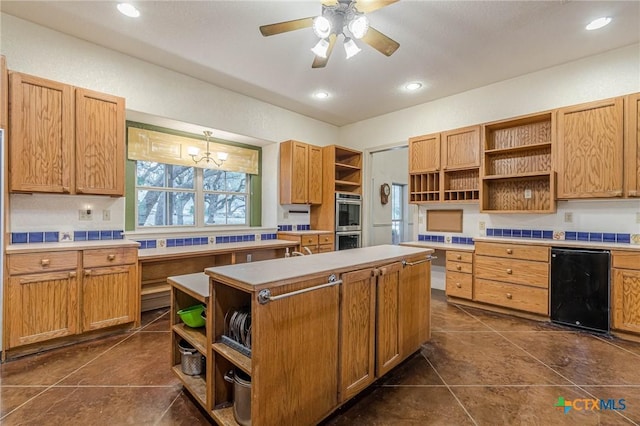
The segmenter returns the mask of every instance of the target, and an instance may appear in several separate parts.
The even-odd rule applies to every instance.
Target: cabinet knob
[[[115,260],[116,256],[115,254],[109,254],[107,257],[108,260],[111,261]]]
[[[74,278],[78,275],[77,274],[76,272],[69,272],[69,278]]]
[[[512,299],[512,294],[510,293],[506,293],[506,298],[508,299]]]
[[[84,271],[84,275],[87,276],[91,275],[92,271],[93,270],[87,269],[85,270]]]
[[[49,266],[50,264],[50,259],[41,259],[41,266]]]
[[[506,270],[507,274],[512,274],[513,273],[512,268],[511,270],[510,268]]]
[[[460,283],[456,283],[456,287],[459,288],[461,288],[462,287]]]
[[[512,249],[506,249],[506,253],[508,254],[512,254],[513,253]]]
[[[462,268],[461,265],[457,265],[456,268],[459,272]]]
[[[457,255],[456,258],[457,260],[461,260],[461,255]]]

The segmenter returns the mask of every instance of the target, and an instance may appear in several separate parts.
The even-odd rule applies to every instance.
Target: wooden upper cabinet
[[[76,89],[76,193],[117,196],[124,196],[125,142],[124,138],[125,114],[124,98],[114,96],[83,89]]]
[[[0,55],[0,128],[7,129],[8,121],[8,74],[6,66],[6,60],[4,55]]]
[[[73,192],[73,174],[72,160],[74,153],[74,119],[73,112],[74,106],[73,87],[61,83],[19,73],[10,73],[10,133],[9,160],[10,190],[21,192],[38,192],[69,193]]]
[[[280,143],[280,204],[320,204],[322,201],[322,149],[319,147],[296,141],[291,140]]]
[[[442,153],[442,165],[445,170],[480,167],[480,126],[474,126],[441,133]]]
[[[557,199],[567,199],[610,197],[622,197],[623,190],[623,97],[558,109],[557,156]]]
[[[415,137],[409,139],[409,173],[414,173],[435,171],[439,171],[441,167],[440,161],[441,157],[440,145],[441,137],[441,133]]]
[[[640,92],[627,96],[626,110],[627,114],[626,118],[627,131],[625,141],[625,191],[625,195],[629,197],[640,197]]]

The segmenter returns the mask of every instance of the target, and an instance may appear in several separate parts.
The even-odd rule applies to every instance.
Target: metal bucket
[[[245,373],[239,370],[234,371],[232,370],[225,375],[225,380],[233,384],[233,408],[235,420],[242,426],[251,426],[251,378]]]
[[[185,340],[181,340],[178,346],[181,357],[181,369],[184,374],[193,376],[202,374],[202,355],[191,345]]]

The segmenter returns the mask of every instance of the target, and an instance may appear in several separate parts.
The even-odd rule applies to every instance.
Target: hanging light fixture
[[[311,50],[315,55],[320,57],[325,58],[327,57],[327,53],[329,46],[329,42],[325,39],[320,39],[318,42]]]
[[[365,36],[369,28],[369,22],[367,17],[363,14],[359,14],[354,17],[348,22],[347,27],[350,32],[355,39],[360,39]]]
[[[346,58],[348,59],[354,56],[360,52],[361,50],[351,38],[345,38],[344,47],[346,54]]]
[[[196,147],[189,147],[187,152],[191,157],[193,161],[197,164],[202,161],[206,161],[206,163],[213,162],[217,167],[221,167],[224,162],[228,157],[228,153],[224,152],[217,152],[217,160],[212,157],[211,152],[209,146],[210,140],[209,140],[213,133],[208,130],[203,131],[205,136],[207,144],[207,148],[205,153],[199,158],[197,158],[200,150]]]
[[[369,20],[364,14],[357,11],[355,1],[343,0],[334,6],[323,6],[322,15],[316,16],[313,20],[312,28],[314,32],[320,39],[317,43],[311,50],[320,58],[327,58],[328,52],[330,45],[327,39],[330,35],[335,34],[335,36],[343,35],[344,39],[344,46],[347,60],[361,51],[353,39],[361,39],[367,34],[369,27]]]

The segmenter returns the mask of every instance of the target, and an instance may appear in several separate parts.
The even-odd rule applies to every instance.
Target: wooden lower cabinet
[[[401,284],[400,277],[402,265],[399,261],[395,263],[378,268],[377,282],[376,339],[376,375],[379,377],[383,376],[401,361],[401,353],[402,345],[400,341],[400,302]]]
[[[462,298],[471,300],[473,296],[473,253],[469,252],[455,251],[447,251],[446,256],[446,268],[445,289],[447,296]]]
[[[613,329],[632,332],[640,332],[640,253],[625,252],[613,251],[612,256],[613,261],[612,278],[611,317],[611,324]]]
[[[277,233],[279,239],[293,241],[297,242],[299,245],[297,250],[305,255],[310,254],[314,254],[335,251],[335,246],[334,233],[327,231],[317,231],[313,232],[305,231],[286,231]]]
[[[82,326],[81,331],[88,331],[136,321],[136,311],[138,294],[137,290],[137,268],[135,264],[91,269],[85,269],[82,284],[82,302],[81,306]]]

